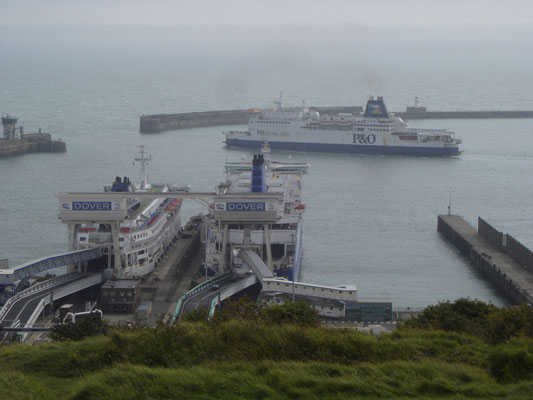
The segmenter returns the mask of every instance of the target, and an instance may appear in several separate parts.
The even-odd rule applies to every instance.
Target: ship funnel
[[[254,155],[252,163],[252,180],[251,184],[252,188],[252,192],[257,193],[266,192],[265,168],[264,165],[264,158],[262,154]]]
[[[385,105],[384,100],[382,96],[378,96],[376,101],[372,96],[369,100],[368,99],[364,115],[365,118],[390,118],[390,115]]]

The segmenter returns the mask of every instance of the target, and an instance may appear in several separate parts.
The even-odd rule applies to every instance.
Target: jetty
[[[480,274],[494,285],[502,295],[506,297],[511,304],[519,304],[524,303],[533,304],[533,252],[511,236],[497,230],[481,218],[478,218],[478,231],[458,215],[438,215],[438,231],[463,254]]]
[[[66,152],[66,143],[61,140],[52,140],[50,133],[43,133],[40,128],[38,133],[25,134],[22,126],[17,124],[18,119],[10,116],[2,117],[3,133],[3,137],[0,137],[0,158],[28,153],[43,152]]]

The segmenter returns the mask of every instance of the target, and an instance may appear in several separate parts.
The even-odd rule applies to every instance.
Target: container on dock
[[[142,301],[137,310],[137,316],[138,320],[144,320],[148,319],[151,313],[152,309],[152,303],[149,301]]]

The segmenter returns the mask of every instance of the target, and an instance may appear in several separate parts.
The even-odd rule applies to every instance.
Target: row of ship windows
[[[333,290],[329,290],[330,294],[331,293],[335,292]],[[276,282],[277,286],[281,286],[280,285],[279,281],[277,284]],[[321,292],[324,292],[325,290],[326,289],[321,289]],[[339,294],[342,294],[343,292],[344,291],[339,291]],[[289,284],[285,284],[286,287],[289,287]],[[303,286],[304,289],[306,289],[309,287]],[[352,294],[352,291],[347,292],[350,294]],[[310,289],[315,290],[315,288],[313,287]]]
[[[382,129],[374,128],[370,130],[373,131],[388,132],[391,130],[387,129]],[[365,128],[359,128],[359,127],[355,130],[360,131],[365,131]]]
[[[267,123],[284,124],[290,124],[290,122],[280,121],[258,121],[261,123]]]

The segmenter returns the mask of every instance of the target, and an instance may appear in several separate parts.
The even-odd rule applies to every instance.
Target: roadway
[[[162,316],[165,319],[172,315],[179,299],[182,296],[188,291],[190,284],[199,268],[203,259],[203,252],[200,250],[194,254],[189,249],[194,239],[195,233],[192,238],[188,238],[180,237],[168,250],[163,258],[163,262],[159,264],[149,278],[151,282],[144,285],[142,296],[143,301],[147,300],[152,302],[152,311],[150,316],[146,322],[155,325]],[[191,261],[182,265],[181,269],[178,268],[183,259]]]
[[[22,327],[26,326],[33,315],[40,302],[45,298],[52,294],[52,301],[71,294],[72,290],[77,290],[80,284],[86,288],[101,283],[101,276],[96,276],[90,275],[88,276],[82,276],[54,285],[47,287],[42,290],[17,299],[12,304],[0,323],[0,327],[10,327],[15,321],[19,320]],[[0,335],[0,342],[5,337],[5,333]]]
[[[208,309],[211,302],[214,298],[218,296],[221,291],[227,286],[234,283],[231,276],[217,283],[219,289],[213,290],[212,287],[205,290],[189,298],[184,302],[182,310],[182,314],[190,313],[202,307]]]

